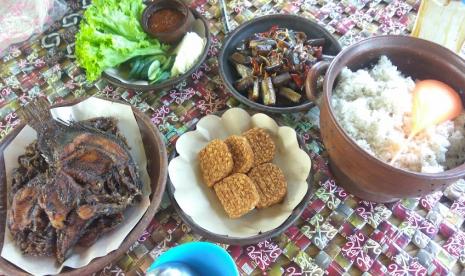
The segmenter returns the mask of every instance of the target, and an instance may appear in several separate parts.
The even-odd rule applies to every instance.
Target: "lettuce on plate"
[[[150,38],[143,30],[139,22],[142,13],[145,6],[141,0],[94,0],[92,5],[85,11],[83,20],[80,25],[80,30],[76,36],[75,51],[78,64],[86,70],[86,74],[88,81],[94,81],[99,78],[102,72],[108,68],[115,67],[132,58],[137,56],[156,55],[163,55],[168,56],[168,50],[171,46],[160,43],[157,39]]]

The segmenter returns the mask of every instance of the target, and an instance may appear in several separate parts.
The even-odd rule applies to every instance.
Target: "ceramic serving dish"
[[[202,53],[195,64],[185,73],[178,76],[156,84],[149,84],[148,81],[127,79],[128,69],[123,67],[106,69],[102,74],[102,78],[115,85],[129,89],[144,91],[158,91],[164,89],[168,89],[183,81],[192,75],[200,66],[205,60],[208,54],[208,49],[210,48],[211,40],[211,36],[206,19],[196,11],[191,9],[189,12],[193,14],[194,20],[190,30],[197,33],[200,37],[205,39],[205,45]]]
[[[159,0],[149,4],[144,10],[142,14],[141,21],[141,25],[144,31],[153,37],[159,40],[164,43],[175,43],[180,41],[185,33],[190,30],[195,19],[192,12],[187,5],[183,2],[179,0]],[[168,9],[174,9],[180,12],[184,17],[182,21],[178,27],[174,31],[166,32],[153,32],[149,27],[149,20],[152,15],[156,12],[162,9]]]
[[[278,125],[274,119],[262,113],[251,115],[245,110],[238,108],[231,108],[220,116],[208,115],[198,122],[195,131],[188,132],[179,138],[176,145],[177,156],[172,158],[169,165],[169,181],[167,190],[173,205],[182,219],[196,232],[213,241],[229,244],[248,244],[255,243],[280,234],[284,231],[300,216],[307,204],[312,194],[312,184],[311,162],[308,154],[301,149],[295,132],[292,128]],[[227,216],[213,190],[205,185],[200,175],[197,154],[210,141],[217,138],[223,139],[232,134],[240,134],[253,127],[260,127],[265,129],[269,132],[277,147],[276,155],[272,162],[281,168],[288,184],[287,194],[283,202],[264,209],[256,209],[237,219],[231,219]]]
[[[161,134],[156,130],[148,117],[136,108],[132,107],[132,111],[140,131],[143,144],[143,148],[147,157],[147,170],[151,192],[149,196],[149,203],[148,207],[139,220],[117,248],[106,255],[94,259],[86,265],[79,268],[73,269],[66,267],[61,270],[60,275],[90,275],[95,272],[104,268],[107,264],[112,262],[124,254],[137,240],[146,228],[154,216],[160,203],[165,188],[167,173],[167,159],[165,147]],[[4,249],[4,242],[7,206],[7,193],[5,161],[5,149],[25,127],[24,123],[15,128],[2,142],[0,146],[1,151],[0,160],[0,180],[2,184],[0,188],[0,249]],[[10,262],[0,256],[0,270],[7,275],[30,275]],[[83,99],[65,102],[52,107],[70,106],[79,103]]]
[[[452,87],[463,96],[465,85],[465,61],[453,52],[437,44],[424,40],[412,37],[388,35],[375,37],[364,40],[345,49],[330,63],[321,63],[309,73],[307,81],[307,94],[314,99],[316,95],[316,78],[327,70],[325,75],[321,107],[320,125],[322,138],[330,157],[330,165],[339,184],[355,195],[367,200],[378,202],[391,202],[407,197],[419,197],[443,189],[453,182],[465,176],[465,164],[440,173],[419,173],[396,168],[374,157],[358,146],[346,133],[336,119],[331,102],[332,91],[337,83],[340,72],[346,66],[353,71],[373,65],[382,55],[386,55],[398,69],[406,76],[411,76],[413,80],[420,79],[435,79],[443,82]]]
[[[250,37],[256,33],[268,31],[271,27],[276,26],[292,29],[296,31],[301,31],[306,33],[308,38],[325,38],[326,42],[323,48],[323,55],[335,56],[342,49],[338,42],[326,29],[315,22],[309,19],[293,15],[275,14],[256,18],[241,25],[228,35],[224,42],[218,58],[219,64],[219,73],[229,91],[241,102],[253,109],[263,112],[286,113],[291,112],[295,112],[308,109],[315,104],[311,101],[305,101],[299,104],[291,106],[267,106],[250,100],[234,87],[234,83],[239,77],[234,67],[228,60],[235,49],[240,42]]]

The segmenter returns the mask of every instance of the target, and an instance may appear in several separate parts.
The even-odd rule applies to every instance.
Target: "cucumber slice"
[[[150,84],[153,84],[161,82],[165,80],[169,79],[170,75],[170,72],[166,71],[162,71],[160,70],[158,75],[157,78],[151,81],[150,80]]]
[[[160,70],[160,62],[158,60],[154,60],[148,69],[148,74],[147,72],[148,78],[149,80],[153,80],[155,79],[157,75]]]
[[[158,68],[151,74],[153,75],[149,75],[149,80],[152,81],[156,81],[156,80],[162,72],[160,68]]]
[[[164,71],[165,71],[171,68],[174,62],[174,58],[173,56],[169,56],[165,63],[163,64],[162,69]]]
[[[128,75],[131,79],[137,78],[138,74],[136,73],[142,68],[139,68],[143,66],[143,63],[138,59],[136,59],[132,64],[131,69]]]
[[[151,66],[156,59],[156,58],[152,56],[148,58],[147,58],[145,63],[144,61],[144,66],[141,72],[140,77],[141,79],[148,80],[149,76],[149,70]]]
[[[170,77],[170,73],[166,71],[163,71],[156,80],[158,82],[163,81],[169,78]]]
[[[148,62],[145,58],[140,60],[139,65],[136,71],[135,72],[135,77],[138,79],[143,79],[143,72],[144,68]]]

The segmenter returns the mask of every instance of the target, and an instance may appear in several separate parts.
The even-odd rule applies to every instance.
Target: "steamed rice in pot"
[[[407,141],[411,126],[412,94],[415,84],[411,78],[402,75],[386,56],[382,56],[377,64],[372,68],[359,70],[354,72],[347,68],[343,68],[331,99],[334,113],[339,123],[348,135],[362,148],[374,156],[385,162],[389,162],[403,145],[408,142],[394,166],[416,172],[431,173],[437,173],[457,166],[463,163],[465,159],[465,113],[463,113],[453,121],[447,121],[443,123],[429,128],[417,134],[411,141]]]

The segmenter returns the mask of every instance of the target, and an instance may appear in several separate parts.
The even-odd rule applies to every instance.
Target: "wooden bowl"
[[[201,21],[205,31],[205,41],[206,41],[203,52],[194,65],[185,73],[176,77],[168,79],[162,82],[154,84],[138,84],[125,82],[105,72],[102,73],[102,78],[111,83],[117,86],[129,89],[143,91],[152,91],[157,92],[163,89],[168,89],[173,87],[177,84],[183,81],[192,76],[192,75],[200,66],[205,61],[208,54],[211,43],[211,34],[208,27],[208,23],[204,17],[199,13],[195,10],[191,9],[190,11],[193,15],[194,19],[198,19]]]
[[[234,67],[228,59],[235,50],[236,46],[242,41],[250,37],[256,33],[267,31],[273,26],[277,26],[305,32],[309,38],[325,38],[326,42],[323,48],[323,54],[328,55],[336,55],[340,52],[341,47],[337,40],[323,27],[314,21],[299,16],[282,14],[275,14],[261,17],[248,21],[237,28],[229,35],[224,42],[218,58],[219,66],[219,72],[222,79],[227,88],[239,101],[253,109],[264,112],[281,113],[287,113],[300,111],[309,109],[315,104],[311,101],[305,101],[299,104],[290,106],[267,106],[250,100],[236,89],[233,84],[239,77]]]
[[[330,165],[338,183],[351,193],[363,199],[378,202],[391,202],[407,197],[419,197],[445,188],[453,182],[465,176],[465,164],[440,173],[419,173],[397,168],[390,165],[371,155],[357,145],[353,139],[348,136],[336,119],[331,102],[332,91],[337,82],[337,78],[343,68],[347,66],[350,70],[365,68],[376,63],[381,55],[386,55],[398,69],[406,76],[411,76],[413,80],[418,79],[436,79],[446,83],[459,92],[464,92],[465,84],[465,61],[449,50],[437,44],[424,40],[412,37],[391,35],[368,38],[345,49],[334,59],[332,63],[321,66],[319,72],[312,72],[308,75],[318,76],[328,68],[324,81],[320,119],[320,125],[322,138],[330,157]],[[313,95],[314,86],[306,92]]]
[[[187,214],[182,209],[177,202],[174,196],[175,188],[168,175],[167,193],[174,208],[183,221],[185,223],[195,232],[206,238],[210,241],[226,244],[239,245],[247,245],[257,243],[270,238],[276,237],[288,229],[301,215],[308,204],[313,194],[313,184],[315,172],[312,165],[306,182],[308,183],[308,188],[306,193],[299,204],[295,207],[288,218],[278,227],[272,230],[264,232],[245,238],[231,237],[227,235],[220,235],[207,230],[200,226]],[[300,147],[303,148],[303,143],[299,135],[296,136]],[[279,126],[283,125],[277,116],[271,117],[277,122]],[[174,151],[170,156],[170,161],[179,155]],[[215,115],[221,116],[223,112],[220,112]],[[251,111],[251,115],[257,112]],[[192,128],[195,128],[195,124]]]
[[[108,264],[116,260],[129,250],[130,246],[134,244],[142,234],[153,218],[160,204],[165,188],[167,176],[167,156],[164,142],[160,133],[153,125],[147,116],[136,108],[132,106],[132,109],[139,127],[144,145],[147,158],[147,170],[150,177],[152,194],[150,196],[150,204],[146,212],[137,224],[126,237],[118,249],[111,252],[105,256],[93,259],[88,265],[76,269],[64,268],[59,275],[76,276],[89,275],[102,269]],[[3,241],[5,228],[7,209],[7,201],[6,178],[3,152],[5,148],[23,128],[26,124],[22,123],[9,134],[8,134],[0,145],[0,181],[3,183],[0,187],[0,252],[3,247]],[[1,257],[0,258],[0,270],[7,275],[30,275]],[[55,105],[53,107],[74,105],[84,99],[78,99]],[[106,99],[107,100],[122,103],[118,101]]]

